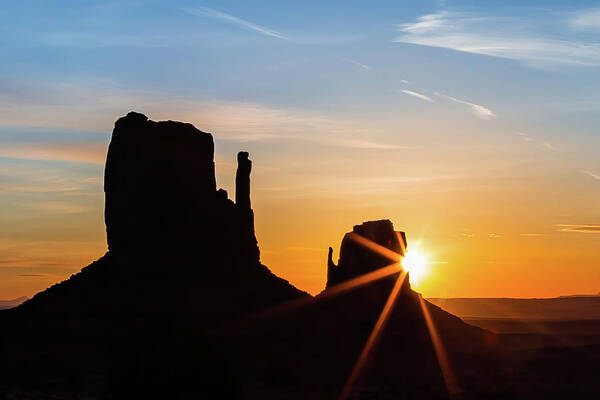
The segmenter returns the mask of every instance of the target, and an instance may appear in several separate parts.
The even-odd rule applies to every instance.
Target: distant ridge
[[[557,296],[557,298],[563,298],[582,297],[596,297],[600,296],[600,293],[596,294],[577,294],[569,295]]]
[[[428,298],[429,301],[462,318],[524,319],[563,320],[600,320],[600,295],[574,295],[572,296],[563,296],[552,298],[534,298],[530,299],[510,298]]]
[[[27,300],[28,300],[28,297],[24,296],[22,296],[17,298],[9,300],[0,300],[0,310],[13,308],[21,304]]]

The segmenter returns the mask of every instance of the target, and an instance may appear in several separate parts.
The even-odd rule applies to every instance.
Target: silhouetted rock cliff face
[[[109,251],[119,252],[147,246],[162,245],[165,237],[179,236],[192,233],[190,217],[196,218],[215,203],[214,146],[212,136],[196,129],[191,124],[169,121],[157,122],[151,121],[141,114],[132,112],[116,122],[107,156],[104,187],[106,196],[105,215]]]
[[[334,264],[332,257],[333,249],[329,248],[327,275],[327,288],[399,261],[406,253],[406,237],[404,232],[394,230],[393,225],[390,220],[365,221],[360,225],[355,225],[352,232],[346,233],[342,241],[338,266]],[[378,251],[377,247],[385,249]],[[385,248],[391,251],[386,253]]]
[[[259,254],[253,226],[253,215],[250,206],[250,161],[246,152],[241,152],[238,156],[239,165],[236,181],[236,205],[229,200],[225,191],[216,191],[214,160],[214,146],[212,136],[197,129],[192,124],[170,121],[155,122],[147,119],[144,115],[132,112],[116,122],[108,152],[105,173],[105,218],[109,251],[116,255],[134,255],[139,258],[151,248],[151,257],[160,257],[179,260],[186,259],[193,253],[204,262],[208,261],[213,264],[202,273],[232,271],[244,264],[258,264]]]
[[[245,263],[258,263],[258,250],[254,233],[249,194],[250,164],[248,153],[240,152],[235,205],[228,199],[225,191],[216,192],[214,161],[214,146],[212,136],[197,129],[192,124],[170,121],[155,122],[140,114],[132,112],[116,122],[108,152],[105,173],[105,217],[108,247],[114,255],[133,254],[139,257],[150,249],[152,257],[187,258],[191,250],[200,257],[221,265],[213,265],[211,269],[233,270],[242,261],[218,252],[227,252],[227,245],[234,246],[243,254]]]

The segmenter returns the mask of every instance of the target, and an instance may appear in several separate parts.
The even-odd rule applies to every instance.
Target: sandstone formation
[[[175,238],[180,239],[186,235],[193,235],[192,225],[214,206],[216,185],[214,166],[214,146],[212,136],[196,129],[191,124],[169,121],[155,122],[138,113],[130,112],[127,116],[119,119],[115,125],[107,156],[104,184],[105,196],[105,218],[109,250],[117,253],[147,247],[164,248],[163,238]]]
[[[399,261],[405,255],[407,243],[405,233],[401,231],[395,231],[390,220],[365,221],[360,225],[355,225],[352,232],[346,233],[341,244],[338,265],[334,264],[332,257],[333,249],[329,248],[327,272],[327,288]],[[380,246],[392,252],[383,252],[373,248]],[[369,248],[369,243],[376,245]]]
[[[253,214],[250,204],[250,182],[251,162],[246,151],[238,154],[238,169],[236,179],[236,204],[227,198],[227,191],[216,189],[214,161],[214,145],[212,136],[197,129],[192,124],[170,121],[153,122],[141,114],[132,112],[116,122],[108,152],[105,173],[105,217],[108,247],[113,256],[138,258],[147,253],[144,249],[152,249],[151,256],[153,260],[166,259],[189,263],[190,252],[210,266],[204,273],[232,272],[245,266],[259,264],[259,252],[254,231]]]

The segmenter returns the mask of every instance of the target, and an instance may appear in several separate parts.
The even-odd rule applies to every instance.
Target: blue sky
[[[134,109],[154,119],[183,119],[215,134],[220,185],[231,191],[235,151],[248,148],[255,158],[257,224],[265,261],[276,271],[313,290],[323,283],[322,254],[315,250],[329,245],[323,237],[310,237],[284,207],[321,201],[341,202],[329,191],[333,185],[346,195],[366,196],[357,204],[345,204],[324,232],[335,240],[361,218],[388,217],[405,226],[421,229],[425,218],[430,229],[420,235],[438,245],[460,233],[488,238],[500,228],[513,235],[554,232],[584,254],[594,235],[564,234],[560,225],[600,222],[600,208],[594,200],[600,193],[599,135],[600,101],[600,2],[358,1],[331,2],[101,1],[22,1],[5,3],[0,13],[0,245],[9,287],[31,287],[14,279],[14,268],[39,268],[35,274],[47,276],[36,289],[76,270],[103,249],[101,167],[114,120]],[[388,199],[410,193],[430,193],[443,191],[455,205],[480,199],[472,212],[480,219],[504,206],[526,226],[494,226],[503,221],[489,218],[489,229],[455,211],[450,219],[434,204],[426,211],[412,210],[421,219],[404,217],[410,197],[400,204]],[[62,275],[41,273],[50,256],[28,256],[34,240],[47,250],[59,237],[64,248],[79,246],[81,256],[66,263]],[[503,243],[465,263],[465,274],[502,252]],[[287,266],[283,249],[303,249],[291,263]],[[574,266],[584,272],[597,266],[584,257]],[[541,196],[549,201],[534,211],[525,206]],[[450,294],[477,293],[473,288],[453,287]],[[550,282],[539,294],[553,294],[558,291]],[[269,227],[283,225],[297,228],[277,233]],[[441,288],[432,284],[430,295],[445,295]],[[581,281],[565,290],[586,290]],[[302,218],[319,218],[307,208]],[[600,286],[600,276],[588,284]]]

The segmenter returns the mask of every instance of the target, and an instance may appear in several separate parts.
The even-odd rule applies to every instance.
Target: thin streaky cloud
[[[570,232],[593,233],[600,233],[600,224],[558,224],[557,227],[559,228],[558,231],[565,232]]]
[[[543,142],[541,145],[541,147],[547,150],[554,152],[561,152],[561,150],[557,147],[547,142]]]
[[[289,37],[277,31],[245,20],[223,12],[205,7],[198,7],[194,8],[188,7],[180,7],[182,11],[195,16],[206,17],[222,21],[249,29],[262,34],[284,40],[290,40]]]
[[[325,144],[329,144],[342,147],[354,148],[359,149],[386,150],[409,149],[413,147],[393,144],[381,142],[376,142],[368,140],[357,139],[347,138],[337,138],[332,141],[326,140],[322,142]]]
[[[433,100],[429,97],[423,94],[409,90],[401,90],[401,92],[410,96],[412,96],[429,102],[433,102]]]
[[[474,115],[479,118],[484,120],[488,120],[496,117],[496,114],[491,110],[485,106],[473,103],[440,93],[436,93],[437,96],[456,103],[468,106]]]
[[[577,37],[556,37],[548,34],[545,25],[553,25],[558,29],[565,29],[565,19],[551,14],[538,15],[534,17],[510,16],[499,16],[470,13],[440,11],[440,12],[424,15],[409,23],[398,24],[397,28],[400,33],[393,41],[403,43],[451,49],[457,51],[519,61],[536,68],[545,68],[549,66],[600,66],[600,43],[592,40],[583,40]],[[573,20],[570,25],[590,27],[596,26],[593,15]]]
[[[600,180],[600,175],[592,172],[590,171],[585,170],[581,172],[589,176],[595,180]]]
[[[457,180],[462,179],[466,176],[462,175],[448,174],[446,175],[432,175],[400,176],[384,176],[378,177],[358,178],[354,178],[344,182],[348,184],[363,185],[369,183],[387,185],[401,183],[416,183],[436,181]]]
[[[0,157],[20,159],[39,160],[69,161],[104,165],[106,158],[107,143],[98,141],[66,141],[55,143],[51,141],[42,141],[35,143],[27,143],[3,144],[0,148]],[[0,185],[0,192],[2,187]]]
[[[56,185],[42,185],[38,186],[30,185],[22,185],[0,184],[0,193],[48,193],[50,192],[55,193],[72,192],[80,190],[79,187]]]
[[[22,159],[78,161],[104,165],[109,136],[102,140],[69,140],[57,140],[35,136],[33,141],[14,135],[17,139],[10,141],[2,137],[2,128],[11,127],[30,128],[30,124],[46,129],[59,130],[65,129],[89,132],[110,132],[115,120],[134,104],[137,111],[142,112],[153,120],[172,119],[188,121],[205,131],[213,133],[215,140],[220,141],[258,142],[267,141],[294,141],[317,142],[324,145],[360,149],[408,149],[403,145],[380,141],[380,134],[360,121],[298,109],[279,108],[257,103],[198,100],[192,100],[174,95],[166,95],[151,91],[130,91],[104,83],[75,82],[65,87],[53,85],[32,86],[29,92],[38,94],[36,102],[31,102],[31,94],[6,99],[0,96],[0,157]],[[100,104],[93,100],[98,98],[107,99]],[[73,113],[77,115],[76,119],[72,118]],[[364,132],[371,132],[367,137]]]
[[[404,79],[403,79],[401,79],[400,82],[406,84],[410,83],[406,80]]]
[[[531,137],[526,134],[521,132],[517,132],[516,134],[521,137],[524,141],[529,142],[535,142],[535,139]]]
[[[596,9],[591,9],[580,11],[576,13],[570,18],[568,22],[571,28],[583,30],[600,30],[600,8],[594,8]]]
[[[520,236],[527,237],[538,237],[545,236],[545,234],[539,233],[522,233],[518,235]]]
[[[78,214],[88,212],[93,210],[89,207],[77,204],[60,201],[46,201],[44,202],[40,202],[28,204],[31,209],[40,210],[48,213],[69,214]]]
[[[362,63],[355,60],[349,59],[347,59],[347,61],[355,65],[360,67],[365,70],[371,70],[371,67],[367,65]]]
[[[548,142],[540,142],[524,133],[520,132],[516,132],[516,134],[520,137],[526,142],[532,143],[536,144],[536,146],[542,149],[557,153],[561,152],[561,150]]]

